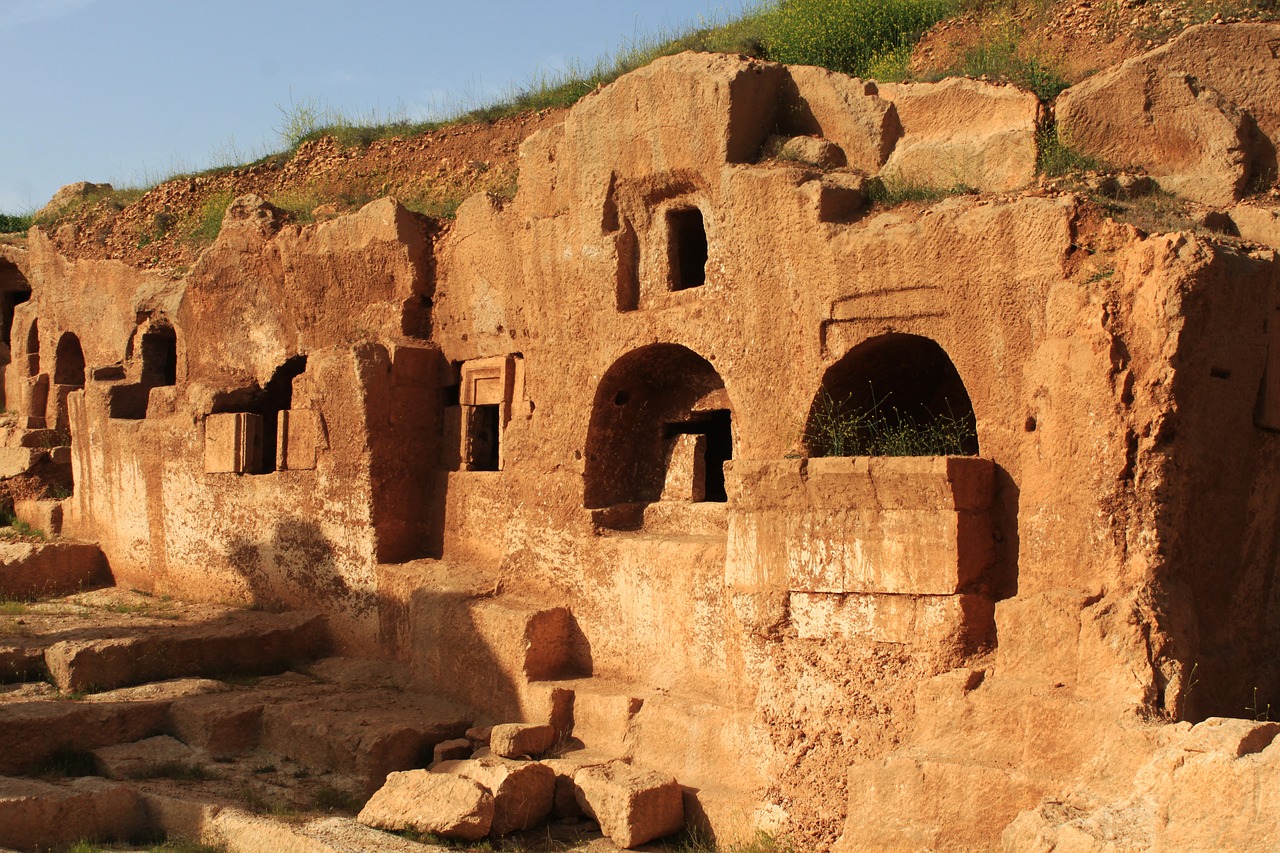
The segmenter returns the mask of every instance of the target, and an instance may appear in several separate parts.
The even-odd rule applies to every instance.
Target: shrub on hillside
[[[913,45],[927,29],[953,11],[955,0],[786,0],[765,19],[765,43],[770,59],[789,64],[815,65],[855,76],[865,76],[873,63],[879,58]]]

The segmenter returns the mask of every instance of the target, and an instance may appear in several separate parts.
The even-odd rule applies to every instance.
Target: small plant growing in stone
[[[863,407],[854,404],[851,394],[838,401],[823,389],[812,414],[803,440],[812,456],[931,456],[970,455],[976,442],[976,430],[971,418],[954,415],[948,401],[946,413],[923,412],[925,416],[911,416],[888,404],[891,395],[876,399],[873,392],[871,405]]]

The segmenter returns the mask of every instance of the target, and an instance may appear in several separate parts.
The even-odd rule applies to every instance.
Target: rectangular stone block
[[[664,489],[661,495],[661,501],[701,502],[705,500],[706,486],[706,435],[676,435],[668,451]]]
[[[277,457],[279,468],[283,470],[311,470],[315,468],[319,449],[323,442],[323,429],[320,414],[317,410],[299,409],[280,411],[279,418]]]
[[[256,473],[261,470],[263,431],[262,417],[252,413],[221,413],[208,415],[205,420],[205,447],[204,460],[206,473]]]

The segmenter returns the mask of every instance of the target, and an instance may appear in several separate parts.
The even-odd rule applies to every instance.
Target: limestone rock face
[[[1063,92],[1057,103],[1057,119],[1062,142],[1115,167],[1138,166],[1150,172],[1165,189],[1206,204],[1229,205],[1240,197],[1251,174],[1257,143],[1245,115],[1218,92],[1186,72],[1140,57],[1097,75]]]
[[[110,192],[113,188],[111,184],[107,183],[98,184],[86,181],[77,181],[62,187],[56,192],[49,202],[36,212],[35,218],[42,219],[56,215],[61,209],[74,202],[83,199],[96,192]]]
[[[490,831],[494,815],[494,798],[482,785],[460,775],[441,774],[423,770],[390,773],[383,787],[375,793],[358,815],[358,822],[371,827],[392,831],[408,829],[461,840],[474,841],[486,836]]]
[[[534,827],[550,813],[553,804],[555,788],[555,774],[549,767],[535,763],[512,761],[495,756],[486,756],[467,760],[444,762],[432,768],[433,773],[459,776],[476,781],[493,795],[494,811],[490,834],[496,837]]]
[[[903,133],[880,172],[887,180],[945,188],[965,186],[984,191],[1009,191],[1026,185],[1034,179],[1037,153],[1036,136],[1039,101],[1033,94],[1012,87],[955,77],[936,83],[880,84],[878,96],[892,104]]]
[[[684,826],[683,795],[679,785],[674,778],[661,773],[634,768],[622,762],[611,762],[603,765],[584,767],[574,775],[577,800],[583,811],[596,819],[603,833],[620,846],[629,849],[677,831]]]
[[[1167,726],[1163,734],[1169,742],[1136,774],[1131,795],[1115,802],[1102,804],[1072,797],[1049,800],[1018,815],[1004,831],[1002,841],[1005,852],[1032,850],[1067,850],[1094,853],[1116,850],[1273,850],[1276,826],[1280,826],[1280,747],[1274,745],[1280,724],[1239,719],[1211,718],[1193,727],[1188,722]]]

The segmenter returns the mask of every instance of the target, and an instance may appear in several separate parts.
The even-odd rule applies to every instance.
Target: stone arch
[[[53,380],[54,384],[76,387],[83,387],[85,383],[85,358],[78,338],[73,332],[65,332],[59,339],[55,353],[54,372]]]
[[[584,504],[589,508],[656,502],[662,498],[672,452],[681,435],[701,436],[703,500],[725,501],[723,465],[732,457],[733,442],[731,409],[722,379],[710,362],[688,348],[673,344],[655,344],[631,351],[618,359],[602,378],[596,392],[585,445]]]
[[[891,333],[865,340],[828,368],[810,410],[805,435],[806,451],[814,456],[895,455],[978,455],[975,413],[966,387],[950,358],[940,345],[928,338],[911,334]],[[938,442],[947,450],[939,453]]]

